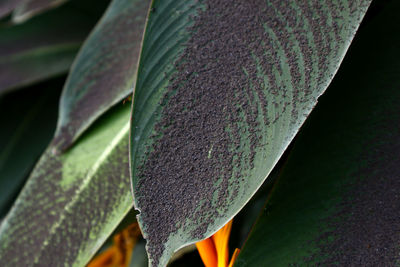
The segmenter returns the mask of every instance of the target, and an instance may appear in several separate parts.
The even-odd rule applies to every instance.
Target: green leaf
[[[236,266],[325,266],[329,265],[346,266],[395,266],[399,264],[400,242],[399,230],[400,152],[400,65],[399,58],[400,34],[399,1],[392,1],[384,10],[360,31],[333,82],[300,132],[273,192],[270,197],[236,262]]]
[[[84,266],[107,238],[132,207],[132,196],[130,190],[128,159],[129,107],[121,105],[110,111],[87,132],[73,148],[58,157],[51,152],[55,148],[50,146],[39,161],[13,207],[0,226],[0,266]]]
[[[4,217],[13,200],[25,181],[34,165],[53,137],[57,118],[58,101],[64,79],[60,79],[46,83],[43,83],[36,86],[38,88],[29,88],[6,95],[4,97],[0,103],[0,124],[2,129],[0,132],[0,218]]]
[[[243,207],[264,181],[330,82],[338,67],[370,2],[366,1],[309,2],[272,0],[268,1],[190,1],[154,0],[145,34],[134,98],[131,143],[131,165],[135,206],[140,211],[139,220],[147,245],[151,266],[165,266],[172,253],[181,247],[210,236],[226,223]]]
[[[17,22],[18,23],[25,21],[36,15],[46,11],[53,8],[60,6],[58,5],[64,4],[64,3],[69,0],[42,0],[40,1],[36,0],[24,0],[20,5],[16,7],[13,13],[13,21]]]
[[[81,44],[98,19],[94,14],[88,14],[77,5],[75,3],[71,3],[35,18],[23,24],[0,28],[0,94],[18,88],[59,75],[67,72]]]
[[[131,92],[135,79],[138,57],[141,45],[143,32],[149,1],[137,0],[114,0],[104,16],[86,41],[76,60],[69,76],[62,95],[59,120],[55,141],[55,145],[63,150],[70,146],[82,133],[94,121],[102,114],[125,97]]]

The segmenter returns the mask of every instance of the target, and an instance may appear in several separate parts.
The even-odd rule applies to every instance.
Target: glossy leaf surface
[[[135,207],[140,210],[139,220],[147,245],[151,266],[165,266],[174,251],[181,247],[209,236],[225,224],[243,207],[264,181],[330,82],[338,67],[370,2],[366,1],[265,1],[163,1],[153,2],[145,34],[133,104],[131,143],[131,161]]]
[[[56,135],[55,144],[60,150],[64,150],[72,144],[93,121],[115,104],[120,101],[131,92],[135,79],[137,63],[142,40],[143,30],[148,9],[149,1],[137,0],[114,0],[101,20],[89,37],[82,48],[72,68],[64,89],[61,100],[60,115]]]
[[[81,4],[72,3],[37,17],[23,24],[0,27],[0,94],[24,86],[55,76],[60,75],[67,72],[81,44],[97,21],[99,15],[89,14],[81,9]],[[104,5],[104,1],[96,2],[100,7]],[[70,17],[74,17],[73,21]]]
[[[50,82],[37,85],[37,88],[29,88],[5,96],[0,101],[0,124],[2,129],[0,134],[0,218],[4,217],[6,213],[30,172],[34,165],[53,137],[57,119],[58,102],[64,80],[65,79],[61,78]]]
[[[279,179],[248,240],[237,259],[236,266],[325,266],[333,264],[339,266],[396,266],[400,259],[399,237],[400,187],[400,123],[400,78],[399,47],[400,20],[398,14],[400,7],[399,1],[391,1],[380,14],[363,27],[350,49],[339,71],[327,92],[321,99],[299,134]]]
[[[132,199],[129,184],[128,149],[129,115],[129,106],[120,106],[112,110],[94,125],[75,146],[61,156],[56,156],[51,152],[54,148],[50,146],[40,159],[13,207],[0,226],[0,266],[57,266],[61,265],[76,266],[84,266],[94,254],[132,207]]]

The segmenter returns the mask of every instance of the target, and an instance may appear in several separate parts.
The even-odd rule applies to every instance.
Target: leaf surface
[[[399,46],[400,20],[398,14],[400,3],[392,0],[379,15],[362,29],[352,45],[337,75],[298,135],[277,183],[236,262],[236,266],[325,266],[334,264],[340,266],[396,266],[400,259],[399,236],[400,188],[400,123],[400,79]]]
[[[129,120],[130,108],[122,105],[112,110],[94,125],[75,146],[61,156],[55,156],[51,151],[55,148],[50,146],[40,159],[13,207],[0,226],[0,266],[84,266],[94,254],[132,207],[132,197],[129,185],[128,148]]]
[[[114,0],[99,23],[88,38],[81,50],[72,68],[64,89],[61,100],[60,113],[55,142],[56,146],[63,150],[70,146],[91,124],[95,120],[112,106],[119,102],[131,92],[135,79],[138,58],[149,1],[135,0]]]
[[[145,33],[133,103],[131,142],[131,164],[134,199],[136,208],[140,211],[139,220],[147,244],[150,266],[165,266],[173,252],[181,247],[210,236],[237,214],[264,181],[330,82],[340,63],[368,6],[370,1],[273,1],[210,1],[163,1],[153,2]]]
[[[67,72],[81,44],[96,22],[99,16],[88,14],[79,9],[79,5],[69,4],[57,9],[37,17],[23,24],[0,28],[0,94],[24,86],[62,74]],[[74,17],[73,21],[70,17]]]
[[[50,82],[37,85],[38,88],[29,88],[6,95],[0,102],[0,124],[2,129],[0,135],[0,218],[4,217],[21,187],[28,176],[34,165],[51,140],[53,136],[56,124],[59,97],[64,80],[65,79],[61,78]]]

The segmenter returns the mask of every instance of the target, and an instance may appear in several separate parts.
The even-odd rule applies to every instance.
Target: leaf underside
[[[333,82],[300,132],[273,192],[253,229],[236,262],[236,266],[324,266],[334,264],[340,266],[396,266],[400,261],[400,219],[398,215],[400,211],[400,163],[399,159],[400,149],[400,94],[399,90],[400,84],[399,72],[400,20],[398,14],[400,7],[399,1],[391,1],[380,14],[360,31]]]
[[[101,20],[89,37],[82,48],[74,63],[64,89],[61,101],[59,120],[54,145],[61,151],[71,146],[74,141],[102,114],[132,92],[145,21],[149,4],[149,0],[114,0]]]
[[[50,146],[43,155],[33,171],[26,184],[13,207],[0,226],[0,266],[84,266],[108,237],[123,218],[132,207],[132,198],[129,183],[128,150],[129,120],[130,111],[128,105],[115,108],[97,122],[93,126],[74,147],[62,155],[56,157],[51,151],[55,148]]]
[[[157,1],[153,2],[145,33],[133,103],[131,138],[131,168],[135,206],[140,212],[138,219],[147,242],[150,266],[165,266],[173,252],[182,247],[211,235],[234,216],[254,194],[266,178],[332,79],[369,5],[370,1],[263,1],[259,0],[245,1],[212,0],[196,1]]]

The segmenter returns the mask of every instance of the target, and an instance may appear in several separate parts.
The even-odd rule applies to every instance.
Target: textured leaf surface
[[[64,80],[63,78],[50,82],[37,85],[38,88],[28,88],[25,90],[6,95],[0,102],[0,123],[1,127],[0,136],[0,218],[4,217],[17,193],[21,188],[29,173],[40,156],[53,137],[57,119],[58,102]]]
[[[38,14],[48,10],[52,8],[54,8],[66,2],[68,0],[25,0],[17,7],[13,13],[13,21],[17,22],[21,22],[26,20]]]
[[[393,1],[382,13],[362,29],[353,44],[332,84],[307,121],[299,134],[280,177],[247,242],[240,253],[236,266],[348,266],[397,266],[400,261],[400,163],[399,159],[400,149],[400,78],[399,47],[400,20],[398,14],[400,7],[399,1]]]
[[[129,184],[128,149],[129,115],[129,106],[122,106],[112,110],[94,125],[75,146],[61,156],[54,156],[52,152],[53,147],[49,147],[40,160],[9,214],[5,218],[0,227],[0,266],[84,266],[132,207],[132,197]]]
[[[69,147],[92,122],[113,105],[120,101],[131,92],[135,80],[136,70],[146,16],[149,4],[149,0],[114,0],[104,16],[89,37],[79,54],[74,64],[62,95],[59,120],[55,143],[61,150]]]
[[[61,8],[34,18],[23,24],[0,28],[0,94],[13,89],[49,78],[67,72],[81,44],[96,22],[99,16],[93,15],[89,15],[78,7],[79,5],[68,4]]]
[[[140,211],[139,221],[146,239],[151,266],[165,266],[174,250],[211,235],[235,215],[258,189],[282,154],[333,77],[370,1],[263,1],[259,0],[245,1],[210,0],[200,1],[154,1],[145,34],[134,98],[131,143],[131,162],[135,205]]]

